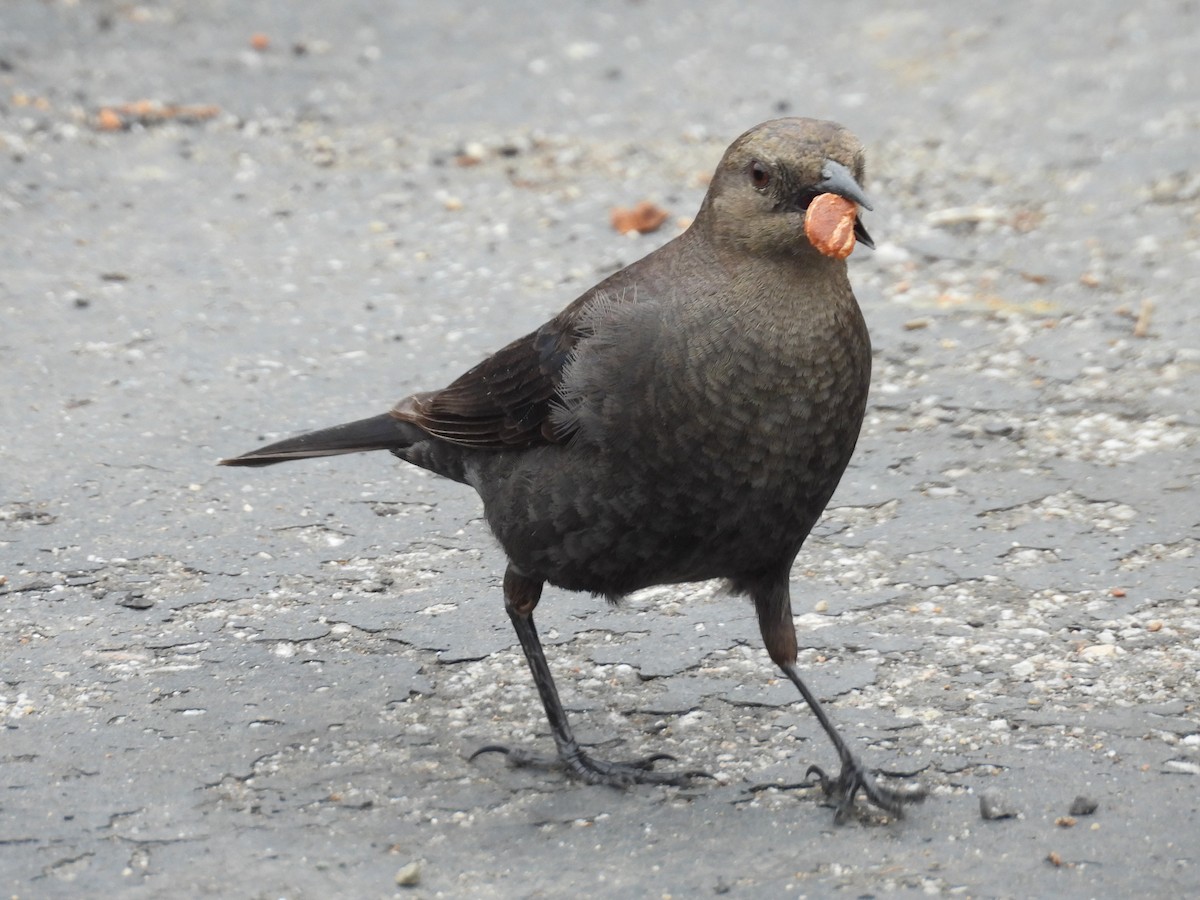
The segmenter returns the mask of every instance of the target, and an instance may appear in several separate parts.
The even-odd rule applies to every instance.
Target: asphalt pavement
[[[1200,145],[1199,7],[1181,2],[1062,4],[634,2],[469,4],[7,0],[0,9],[0,891],[5,897],[885,897],[1180,897],[1200,895]],[[854,463],[792,573],[803,669],[866,764],[930,792],[901,822],[868,815],[839,828],[804,774],[810,763],[837,767],[821,729],[765,656],[750,607],[711,584],[653,589],[611,609],[601,600],[549,589],[538,612],[549,659],[580,737],[615,757],[664,752],[714,775],[689,787],[589,787],[470,753],[493,741],[549,752],[552,743],[499,595],[503,561],[470,491],[376,454],[243,472],[214,463],[272,438],[377,412],[413,390],[436,387],[554,313],[601,277],[679,233],[725,145],[750,125],[784,113],[837,119],[866,141],[875,251],[856,249],[849,266],[876,347],[872,400]],[[610,227],[610,210],[645,200],[671,213],[659,232],[624,237]]]

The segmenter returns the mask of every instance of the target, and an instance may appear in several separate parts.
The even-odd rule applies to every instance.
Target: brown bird
[[[541,646],[532,616],[545,584],[616,598],[647,586],[722,578],[753,601],[768,654],[799,690],[837,750],[842,770],[836,779],[810,767],[844,821],[859,794],[896,817],[920,793],[879,786],[851,751],[797,671],[797,643],[790,602],[789,573],[798,551],[824,509],[851,457],[863,419],[871,367],[870,340],[843,261],[856,239],[872,247],[857,207],[871,209],[862,189],[865,156],[859,140],[836,123],[787,117],[763,123],[740,136],[724,154],[693,224],[681,235],[587,291],[541,328],[512,342],[442,389],[409,395],[385,414],[299,436],[223,461],[222,465],[249,466],[377,449],[474,488],[482,499],[487,521],[509,559],[503,582],[505,606],[532,672],[558,750],[558,765],[591,784],[682,783],[698,773],[652,772],[661,755],[630,762],[608,762],[586,754],[572,733]],[[844,212],[835,236],[805,218],[810,203],[822,195],[823,218],[832,199]],[[543,762],[521,751],[491,745],[516,764]]]

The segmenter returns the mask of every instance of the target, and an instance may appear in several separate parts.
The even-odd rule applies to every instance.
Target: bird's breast
[[[842,470],[861,426],[870,374],[870,343],[862,317],[847,287],[835,302],[778,304],[765,310],[739,310],[723,328],[699,328],[684,334],[688,373],[680,382],[685,396],[670,397],[670,406],[688,410],[691,417],[679,421],[680,452],[696,451],[728,471],[733,459],[738,476],[755,485],[781,480],[797,469]]]

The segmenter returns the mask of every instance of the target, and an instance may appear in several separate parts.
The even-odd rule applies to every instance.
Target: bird
[[[219,462],[227,466],[255,466],[364,451],[386,451],[407,462],[476,490],[488,524],[508,560],[502,582],[504,605],[532,674],[558,754],[550,759],[496,743],[476,752],[503,752],[514,765],[554,765],[593,785],[684,784],[705,772],[655,770],[665,754],[629,761],[607,761],[587,751],[574,737],[532,617],[547,584],[616,601],[644,587],[719,579],[752,602],[768,657],[792,681],[834,746],[841,768],[835,777],[816,764],[808,768],[842,823],[862,809],[856,798],[895,818],[924,792],[880,784],[849,746],[799,672],[788,577],[795,557],[829,501],[853,453],[865,413],[871,370],[870,336],[851,287],[845,258],[855,241],[873,247],[860,212],[871,207],[864,190],[865,151],[848,129],[830,121],[789,116],[764,122],[739,135],[722,156],[694,220],[680,235],[593,286],[538,329],[506,345],[441,389],[413,393],[385,413],[297,436]],[[817,203],[840,203],[838,247],[817,224]]]

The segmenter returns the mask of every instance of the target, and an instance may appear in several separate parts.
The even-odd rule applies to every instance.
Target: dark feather
[[[459,445],[479,448],[512,449],[541,444],[566,442],[570,435],[554,428],[549,421],[553,407],[559,403],[563,372],[573,349],[583,334],[577,324],[590,303],[597,302],[596,291],[590,291],[538,330],[517,339],[463,374],[446,388],[408,397],[393,408],[393,416],[417,425],[437,438]]]
[[[293,460],[377,450],[392,450],[410,445],[421,436],[412,426],[388,413],[304,434],[275,443],[236,457],[221,460],[219,464],[229,466],[263,466]]]

